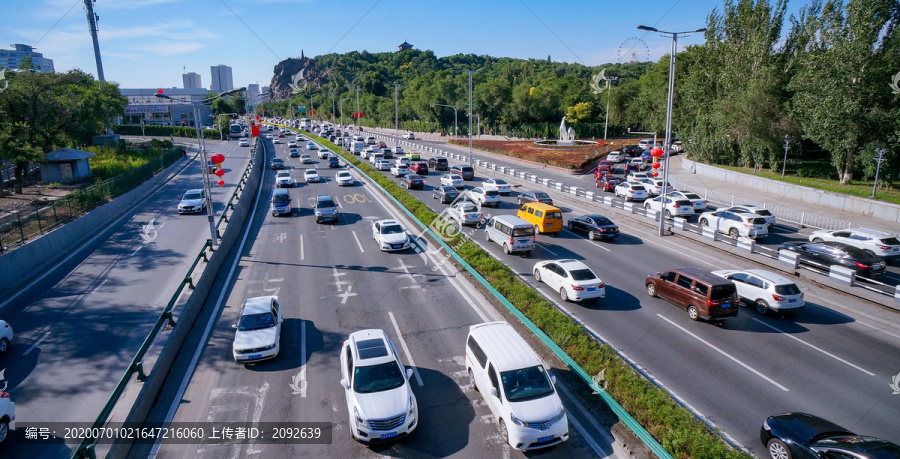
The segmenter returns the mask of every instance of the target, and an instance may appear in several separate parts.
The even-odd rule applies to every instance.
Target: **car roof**
[[[804,413],[795,412],[771,416],[768,420],[773,420],[779,423],[785,429],[791,432],[799,442],[806,446],[810,445],[810,440],[819,435],[824,433],[849,434],[853,435],[853,433],[834,423],[825,419],[812,415]]]
[[[385,332],[379,329],[367,329],[355,332],[349,335],[348,339],[351,343],[358,362],[365,365],[373,365],[396,360],[391,347],[388,343],[389,339]],[[381,340],[380,344],[376,340]],[[362,348],[358,345],[363,344]]]
[[[774,284],[779,285],[793,284],[794,281],[786,277],[776,273],[770,271],[754,268],[749,269],[739,270],[732,270],[738,272],[744,272],[750,274],[768,281]]]
[[[535,353],[519,334],[506,322],[490,322],[470,326],[469,333],[476,340],[495,366],[498,371],[502,372],[536,366],[542,364]]]
[[[591,269],[587,265],[580,261],[572,259],[561,259],[559,260],[550,260],[547,262],[552,262],[564,267],[568,270],[581,269]]]
[[[596,220],[601,219],[610,219],[607,217],[602,215],[596,214],[592,214],[588,215],[584,215],[584,217],[589,218]]]
[[[711,273],[711,272],[695,267],[684,267],[668,270],[678,272],[689,276],[695,279],[712,284],[732,284],[732,282],[720,276]]]
[[[524,204],[525,206],[529,206],[536,210],[551,211],[561,211],[560,209],[554,206],[545,203],[537,202],[528,203]]]
[[[390,219],[386,219],[382,220],[379,220],[373,223],[378,224],[384,225],[389,224],[399,224],[396,220]]]
[[[859,227],[857,228],[849,228],[845,230],[835,230],[838,231],[850,231],[856,233],[880,238],[885,237],[897,237],[896,235],[888,232],[872,228]]]
[[[242,312],[243,315],[264,313],[269,311],[272,304],[273,300],[277,300],[278,296],[265,296],[259,297],[249,298],[245,300]]]
[[[192,193],[201,193],[205,190],[201,189],[189,189],[191,190],[187,190],[185,194]]]

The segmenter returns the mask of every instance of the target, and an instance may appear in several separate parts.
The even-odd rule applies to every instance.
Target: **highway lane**
[[[551,193],[567,219],[582,214],[604,212],[621,227],[623,235],[615,242],[591,242],[566,230],[558,237],[538,236],[539,248],[529,257],[505,255],[497,244],[484,242],[483,229],[472,232],[473,239],[531,282],[533,263],[545,259],[574,258],[586,262],[607,284],[607,297],[596,305],[560,304],[700,412],[709,417],[742,444],[759,454],[758,428],[764,418],[773,413],[795,410],[811,412],[861,432],[900,441],[891,418],[900,406],[900,399],[890,397],[890,377],[900,371],[900,331],[896,325],[855,313],[872,307],[864,302],[799,280],[798,284],[806,293],[807,307],[794,320],[760,316],[753,308],[743,307],[738,318],[728,320],[724,326],[689,321],[685,312],[663,300],[647,298],[643,285],[644,277],[653,272],[683,266],[696,266],[710,270],[737,267],[752,267],[752,263],[681,238],[657,238],[655,226],[641,216],[626,217],[570,199],[564,193]],[[499,208],[481,209],[487,214],[516,214],[515,196],[535,184],[503,176],[509,182],[521,185]],[[442,173],[432,171],[427,177],[425,190],[412,192],[438,213],[447,207],[432,200],[431,191]],[[467,183],[467,189],[492,176],[476,167],[476,179]],[[558,295],[540,284],[538,289],[558,303]]]
[[[93,421],[182,278],[209,234],[205,215],[178,215],[177,205],[186,190],[201,187],[201,171],[198,160],[192,160],[186,168],[122,219],[109,223],[107,230],[57,266],[19,296],[3,305],[1,316],[12,325],[16,335],[11,347],[0,361],[0,374],[5,374],[7,387],[16,406],[16,423]],[[207,148],[227,155],[226,187],[213,187],[214,208],[220,213],[249,160],[249,148],[237,148],[237,142],[223,143],[210,141]],[[17,430],[0,448],[0,457],[61,457],[75,445],[23,445],[23,429]]]
[[[414,456],[435,456],[504,457],[511,455],[480,396],[472,390],[465,372],[463,352],[468,326],[502,317],[468,287],[463,276],[450,275],[421,249],[394,253],[382,253],[372,240],[371,225],[374,220],[399,216],[366,183],[340,188],[333,181],[334,172],[323,161],[301,166],[298,159],[287,157],[284,146],[275,146],[297,178],[301,168],[316,167],[326,182],[300,185],[289,190],[295,206],[291,217],[271,217],[267,203],[255,220],[233,284],[223,285],[224,310],[214,321],[209,340],[204,344],[199,337],[192,338],[202,347],[195,372],[186,381],[181,373],[170,375],[167,388],[186,384],[183,395],[167,394],[154,409],[153,419],[166,416],[177,399],[172,426],[195,421],[327,422],[333,425],[331,445],[189,445],[161,443],[156,451],[143,446],[131,451],[132,457],[284,457],[295,454],[321,457]],[[411,382],[419,407],[420,425],[412,436],[396,443],[369,447],[350,439],[347,410],[338,366],[340,346],[351,332],[367,328],[382,328],[392,337],[406,366],[416,370]],[[245,366],[234,363],[230,350],[234,323],[244,298],[274,294],[279,296],[285,313],[281,355],[274,360]],[[316,224],[308,203],[319,193],[332,194],[340,203],[341,220],[334,224]],[[570,425],[571,440],[552,449],[550,455],[603,456],[593,445],[603,440],[585,439],[574,425]],[[274,173],[268,173],[264,182],[263,203],[271,194]],[[186,345],[179,361],[188,361],[195,348]],[[580,419],[590,436],[602,437],[592,432],[588,420]],[[581,417],[569,408],[574,423]]]

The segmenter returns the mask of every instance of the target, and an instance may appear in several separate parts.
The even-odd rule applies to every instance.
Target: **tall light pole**
[[[334,119],[335,103],[335,97],[334,99],[335,93],[333,92],[331,92],[332,102],[332,108],[331,117],[332,121]]]
[[[360,128],[359,114],[360,110],[359,109],[359,88],[358,85],[355,89],[356,93],[356,110],[354,120],[355,118],[355,124],[358,130],[359,126]]]
[[[449,105],[433,103],[429,105],[431,106],[430,107],[440,106],[452,108],[454,111],[454,140],[457,141],[458,139],[458,119],[457,108],[453,106]]]
[[[664,175],[664,187],[668,185],[669,162],[669,158],[672,130],[672,117],[674,93],[674,77],[677,46],[677,38],[680,36],[686,36],[693,33],[706,32],[706,28],[697,29],[693,31],[679,32],[667,32],[651,27],[640,25],[636,28],[647,31],[659,33],[663,36],[672,38],[670,61],[667,110],[665,139],[663,147],[665,158],[666,156]],[[665,227],[665,218],[661,213],[660,217],[659,236],[663,236]]]
[[[476,70],[471,70],[455,68],[451,70],[464,71],[468,72],[468,111],[467,115],[468,121],[468,130],[469,160],[468,162],[471,167],[473,163],[472,152],[472,148],[473,136],[471,135],[472,131],[472,88],[473,84],[472,81],[474,73],[485,69],[483,68]]]
[[[340,104],[341,122],[341,130],[343,130],[343,112],[342,105],[343,101],[348,100],[348,101],[353,99],[351,98],[344,98],[346,99],[341,99]]]
[[[875,182],[873,185],[872,197],[874,197],[876,192],[878,176],[880,170],[880,166],[882,162],[886,161],[886,158],[884,156],[887,151],[888,150],[884,148],[880,148],[875,151],[879,154],[875,159],[877,163],[876,170],[875,178]]]
[[[604,134],[604,141],[607,140],[608,126],[609,110],[611,95],[611,81],[616,81],[619,77],[606,77],[604,73],[604,79],[607,83],[607,95],[608,93],[606,112]]]
[[[200,105],[209,103],[216,99],[236,93],[246,91],[245,87],[233,89],[199,101],[190,100],[194,114],[195,125],[198,141],[198,145],[201,155],[201,168],[203,176],[204,191],[206,195],[207,216],[210,230],[210,240],[213,245],[218,245],[214,219],[214,212],[211,199],[211,190],[209,184],[209,176],[207,155],[200,127]],[[162,93],[162,88],[154,96],[164,99],[175,100],[169,96]]]
[[[785,135],[785,142],[784,147],[785,153],[783,162],[783,166],[782,170],[781,177],[784,178],[785,174],[787,155],[790,148],[790,140],[791,140],[789,136]]]
[[[395,151],[399,144],[399,130],[398,125],[399,127],[398,118],[398,88],[402,83],[393,83],[394,88],[395,110]]]

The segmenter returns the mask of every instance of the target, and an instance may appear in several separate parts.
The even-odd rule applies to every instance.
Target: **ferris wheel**
[[[646,43],[641,38],[635,37],[631,37],[627,39],[619,46],[617,55],[619,64],[620,63],[645,62],[650,60],[649,49]]]

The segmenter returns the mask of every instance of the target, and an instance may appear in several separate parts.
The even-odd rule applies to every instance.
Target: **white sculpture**
[[[558,145],[567,146],[571,146],[575,145],[575,132],[573,128],[566,128],[565,121],[565,115],[562,119],[559,130],[559,139],[557,143]]]

